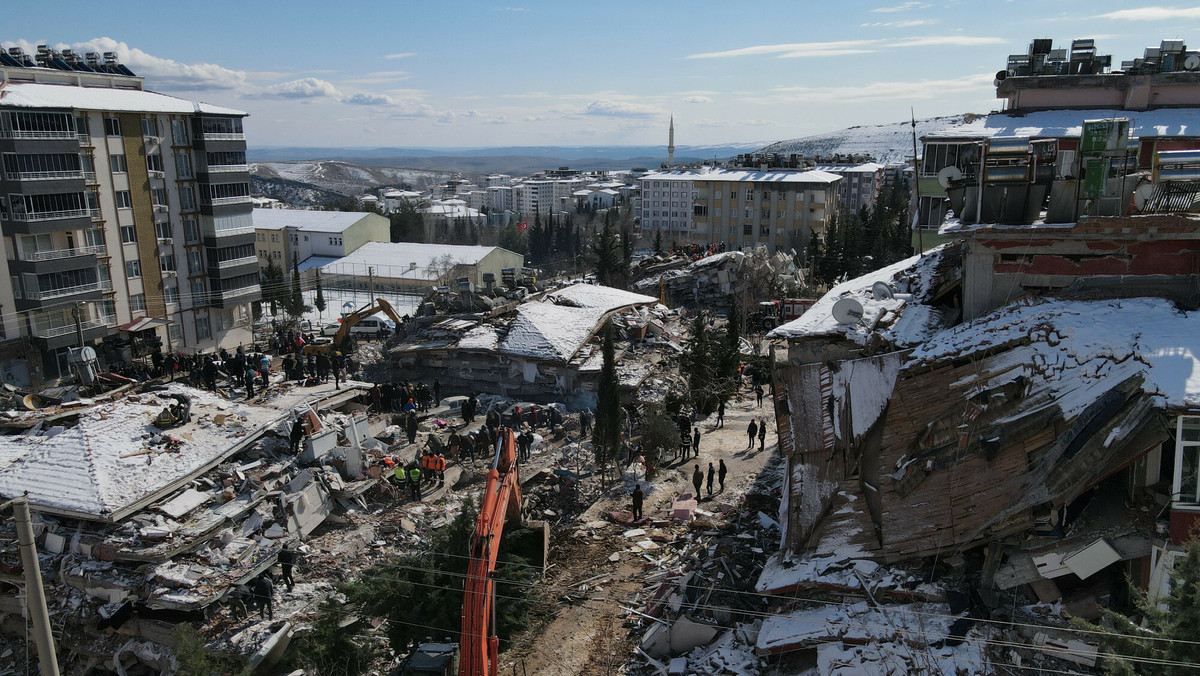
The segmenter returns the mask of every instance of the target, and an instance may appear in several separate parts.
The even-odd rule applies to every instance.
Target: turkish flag
[[[528,225],[527,222],[522,222],[517,225],[517,226],[519,230],[524,230],[528,229]]]

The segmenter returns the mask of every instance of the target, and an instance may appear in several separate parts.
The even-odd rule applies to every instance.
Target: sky
[[[997,109],[992,80],[1010,53],[1025,53],[1031,38],[1052,38],[1056,47],[1068,47],[1071,39],[1091,36],[1116,65],[1167,38],[1200,42],[1200,7],[1091,0],[929,0],[752,1],[466,2],[208,0],[204,3],[108,1],[63,7],[61,3],[25,2],[6,5],[3,47],[48,44],[84,51],[115,51],[150,89],[247,111],[246,132],[249,146],[429,147],[666,145],[668,120],[674,115],[677,146],[771,142],[861,125],[920,118]]]

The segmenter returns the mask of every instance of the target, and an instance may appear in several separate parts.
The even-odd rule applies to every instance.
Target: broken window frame
[[[1172,506],[1181,506],[1187,509],[1200,510],[1200,416],[1192,415],[1181,415],[1177,417],[1175,460],[1172,489]],[[1189,432],[1185,437],[1185,428]],[[1188,490],[1186,496],[1184,490]]]

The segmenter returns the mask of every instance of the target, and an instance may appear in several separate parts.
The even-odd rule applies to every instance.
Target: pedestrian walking
[[[725,480],[728,470],[723,459],[720,459],[719,462],[718,475],[718,479],[720,488],[720,492],[723,492],[725,487]]]
[[[255,603],[261,618],[265,609],[268,619],[273,620],[273,583],[268,574],[264,571],[252,584],[252,591]]]
[[[754,445],[756,435],[758,431],[758,427],[755,420],[753,418],[749,424],[747,429],[749,440],[748,444],[747,449],[751,449]]]
[[[632,493],[633,511],[633,519],[635,523],[643,519],[643,514],[644,493],[640,483],[639,482]]]
[[[765,441],[766,431],[767,425],[764,417],[764,419],[760,421],[760,424],[758,432],[758,436],[760,447],[760,451],[765,449]]]
[[[713,491],[713,487],[715,475],[715,470],[714,466],[711,462],[708,463],[707,476],[707,493],[711,498]]]
[[[704,476],[700,468],[699,464],[695,464],[694,474],[693,472],[692,482],[695,488],[695,496],[698,501],[700,498],[700,493],[704,478]]]
[[[290,545],[284,547],[279,553],[277,559],[281,567],[281,582],[286,583],[289,593],[294,589],[293,569],[296,562],[297,552]]]
[[[760,409],[762,406],[764,395],[764,389],[762,384],[755,384],[755,392],[757,400],[757,405]]]
[[[722,428],[724,427],[725,407],[725,400],[720,400],[718,408],[718,416],[717,427]]]
[[[700,430],[698,426],[693,428],[692,443],[692,450],[694,455],[698,458],[699,452],[700,436]]]

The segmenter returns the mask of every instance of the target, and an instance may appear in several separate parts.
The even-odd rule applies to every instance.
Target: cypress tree
[[[301,289],[297,257],[293,251],[293,268],[291,282],[291,293],[289,301],[290,309],[290,313],[295,316],[300,316],[303,312],[304,304]]]
[[[321,283],[320,268],[315,268],[315,290],[314,307],[319,311],[317,312],[322,313],[326,307],[326,303],[323,295],[323,291]]]
[[[603,359],[597,397],[596,415],[593,434],[594,454],[597,465],[604,477],[610,462],[616,458],[620,448],[621,438],[621,411],[619,387],[619,380],[616,372],[615,351],[613,340],[613,328],[610,320],[605,325],[603,331],[602,355]]]

